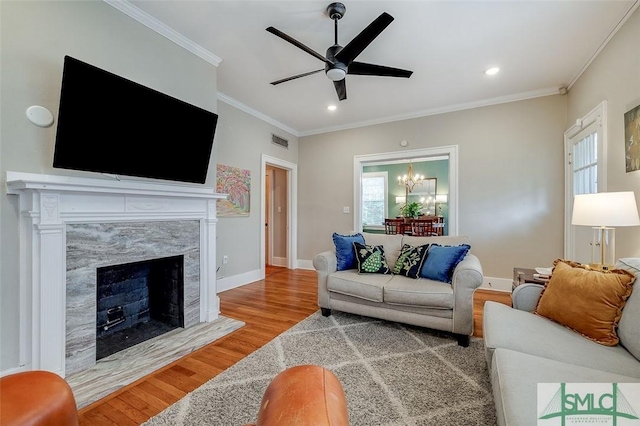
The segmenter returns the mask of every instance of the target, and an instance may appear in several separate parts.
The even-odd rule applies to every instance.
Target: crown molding
[[[162,22],[143,11],[126,0],[102,0],[107,4],[111,6],[154,31],[183,48],[199,57],[209,63],[217,67],[221,63],[222,59],[189,39],[168,26]]]
[[[218,92],[217,99],[244,112],[262,120],[291,134],[297,137],[300,137],[300,132],[270,117],[265,114],[250,107],[223,93]]]
[[[520,93],[501,97],[487,99],[473,102],[450,105],[431,109],[423,110],[405,114],[351,123],[338,126],[315,129],[298,133],[300,137],[345,130],[375,125],[412,119],[478,108],[531,99],[559,94],[561,86],[555,86],[549,88],[533,91]]]
[[[589,67],[607,45],[614,36],[620,29],[628,19],[635,11],[640,5],[640,0],[636,0],[628,9],[621,14],[620,18],[618,23],[606,37],[590,58],[587,61],[567,86],[567,90],[570,90],[582,75]]]

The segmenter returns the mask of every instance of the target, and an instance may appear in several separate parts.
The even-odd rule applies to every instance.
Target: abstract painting
[[[640,170],[640,105],[637,106],[624,114],[625,140],[625,154],[626,172]]]
[[[249,216],[250,210],[250,186],[251,182],[250,175],[250,170],[246,170],[217,163],[216,170],[217,175],[216,180],[216,193],[228,193],[228,199],[224,200],[217,200],[217,217],[244,217]]]

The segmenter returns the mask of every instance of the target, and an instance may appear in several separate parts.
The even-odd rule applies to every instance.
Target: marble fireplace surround
[[[216,194],[212,188],[182,184],[84,178],[14,172],[7,172],[7,193],[19,196],[20,270],[20,370],[44,369],[65,377],[67,352],[67,238],[68,228],[74,232],[70,241],[75,241],[79,233],[90,231],[104,236],[115,230],[113,235],[126,236],[131,229],[137,229],[135,241],[143,248],[155,241],[138,241],[145,234],[144,229],[169,229],[169,233],[182,233],[195,223],[195,230],[199,229],[198,248],[178,238],[175,242],[179,245],[191,245],[185,251],[196,255],[197,270],[192,273],[199,276],[196,302],[198,306],[192,308],[193,322],[209,322],[218,318],[219,304],[216,288],[215,246],[216,240],[216,199],[226,198],[226,194]],[[138,257],[148,257],[156,253],[150,248]],[[91,312],[93,320],[91,327],[95,328],[95,312]]]

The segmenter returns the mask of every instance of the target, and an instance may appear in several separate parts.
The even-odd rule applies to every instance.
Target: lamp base
[[[593,268],[593,269],[604,270],[612,269],[615,262],[615,228],[605,227],[593,227],[593,235],[591,244],[592,248],[592,262],[589,266]]]

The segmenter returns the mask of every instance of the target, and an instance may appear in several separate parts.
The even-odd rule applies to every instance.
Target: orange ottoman
[[[75,400],[71,389],[65,380],[56,374],[46,371],[28,371],[10,375],[0,378],[0,424],[4,426],[15,425],[53,425],[57,426],[78,425],[77,409]]]
[[[345,426],[349,425],[346,400],[342,385],[334,374],[323,367],[312,365],[303,365],[290,368],[278,374],[268,386],[262,399],[261,405],[255,426]]]

